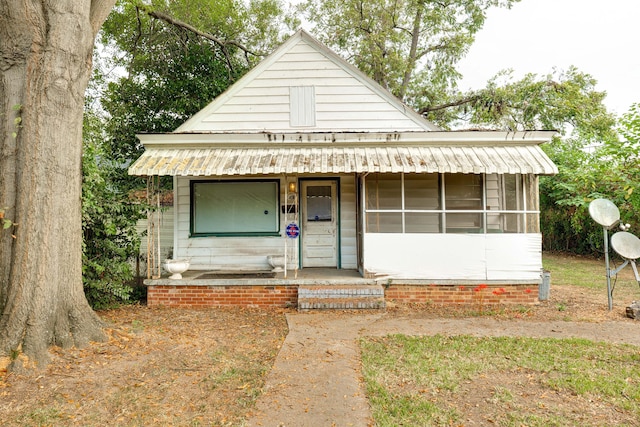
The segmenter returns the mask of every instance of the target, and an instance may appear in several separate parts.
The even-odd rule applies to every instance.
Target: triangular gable
[[[215,132],[236,133],[259,132],[296,132],[303,133],[326,132],[392,132],[431,131],[440,129],[401,102],[378,84],[341,58],[303,30],[299,30],[280,47],[221,95],[178,128],[175,132]]]

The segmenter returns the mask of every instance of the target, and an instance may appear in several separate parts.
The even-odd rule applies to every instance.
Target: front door
[[[301,235],[302,267],[337,267],[337,243],[338,231],[337,208],[337,180],[306,180],[301,182],[301,204],[302,224]]]

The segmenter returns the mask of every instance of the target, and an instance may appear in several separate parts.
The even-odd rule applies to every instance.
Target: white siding
[[[340,181],[340,236],[341,258],[341,267],[344,269],[357,269],[356,234],[356,205],[355,182],[355,178],[352,174],[351,176],[343,176]]]
[[[486,235],[487,280],[510,280],[519,279],[526,280],[530,279],[535,282],[540,279],[542,268],[542,235],[537,233],[521,234]]]
[[[496,174],[486,174],[486,182],[485,186],[486,188],[487,210],[499,210],[501,205],[500,200],[500,187],[499,182],[500,176]]]
[[[487,210],[500,210],[501,203],[500,184],[500,177],[496,174],[486,174],[486,202]],[[500,217],[497,215],[487,215],[487,229],[500,229]]]
[[[212,109],[196,123],[189,124],[189,131],[210,131],[243,132],[257,131],[284,132],[299,131],[300,127],[291,125],[291,116],[290,87],[313,87],[315,92],[315,116],[316,122],[312,129],[319,132],[364,131],[369,132],[412,131],[424,131],[425,127],[419,125],[405,114],[403,110],[392,104],[305,40],[301,39],[294,46],[267,67],[251,81],[239,82],[239,87],[228,100]]]
[[[364,237],[364,267],[366,272],[400,279],[493,281],[526,281],[537,284],[542,276],[541,234],[406,234],[366,233]]]
[[[294,221],[296,217],[292,214],[281,215],[281,237],[189,237],[190,225],[190,178],[177,178],[175,187],[176,193],[175,203],[176,209],[176,231],[175,258],[186,258],[191,260],[190,269],[197,270],[263,270],[270,269],[266,259],[267,255],[284,254],[286,243],[290,261],[293,261],[298,250],[298,240],[285,237],[285,231],[286,225]],[[341,257],[342,268],[356,269],[355,214],[355,178],[351,176],[342,176],[340,181],[341,213]],[[285,199],[285,186],[287,181],[284,176],[274,176],[281,180],[281,188],[280,201],[283,206]],[[288,180],[293,180],[289,175]]]

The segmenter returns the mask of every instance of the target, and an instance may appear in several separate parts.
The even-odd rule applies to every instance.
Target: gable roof
[[[263,132],[383,132],[434,131],[440,130],[360,71],[303,30],[299,30],[283,44],[216,99],[176,129],[175,133],[204,133],[211,132],[240,133]],[[308,109],[313,109],[311,118],[301,124],[291,117],[309,113]],[[294,88],[307,88],[296,104],[297,96]],[[297,112],[298,108],[306,111]]]
[[[218,176],[236,176],[299,173],[309,174],[382,172],[387,173],[440,173],[557,174],[558,170],[539,145],[551,139],[555,131],[504,132],[500,131],[442,131],[405,105],[387,91],[301,29],[225,92],[172,133],[137,135],[146,150],[129,168],[129,175]]]

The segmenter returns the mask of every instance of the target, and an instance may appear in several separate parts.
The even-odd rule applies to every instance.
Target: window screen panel
[[[447,233],[479,233],[484,232],[482,223],[483,215],[482,213],[446,213],[446,219]]]
[[[504,175],[504,183],[505,201],[505,205],[503,209],[508,210],[521,210],[525,207],[522,198],[522,182],[521,175],[517,175]]]
[[[501,213],[487,213],[487,231],[491,233],[524,233],[525,215],[524,213],[512,213],[505,212]]]
[[[366,231],[370,233],[402,233],[402,213],[390,212],[370,212],[366,214],[367,224]]]
[[[366,185],[367,209],[377,210],[380,209],[402,209],[402,183],[400,174],[389,175],[373,174],[366,177]]]
[[[447,174],[445,177],[445,208],[448,210],[479,210],[483,209],[482,194],[483,187],[481,175],[471,174]]]
[[[414,210],[440,210],[439,183],[438,174],[405,174],[404,179],[404,187],[405,209]]]

